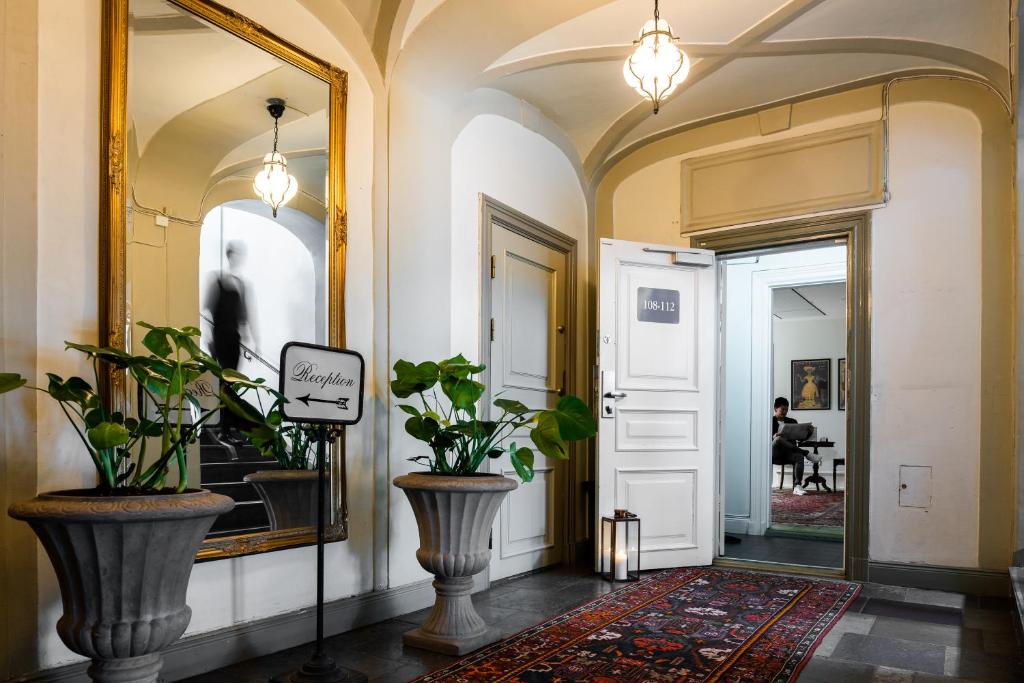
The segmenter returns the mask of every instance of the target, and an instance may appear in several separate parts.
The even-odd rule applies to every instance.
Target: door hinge
[[[496,259],[495,255],[490,255],[490,276],[493,280],[496,276]]]
[[[491,342],[495,341],[495,323],[494,318],[490,318],[490,324],[489,328],[490,332],[490,340]]]

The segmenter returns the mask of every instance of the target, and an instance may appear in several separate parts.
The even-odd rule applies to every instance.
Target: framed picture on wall
[[[809,360],[791,360],[791,410],[830,410],[831,382],[830,372],[831,368],[831,359],[813,359]]]
[[[837,397],[838,410],[842,411],[846,411],[847,373],[847,360],[841,357],[838,361],[838,375],[839,385]]]

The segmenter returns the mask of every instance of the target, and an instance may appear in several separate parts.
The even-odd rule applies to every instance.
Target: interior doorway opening
[[[846,244],[832,240],[724,255],[719,259],[722,317],[720,408],[722,412],[721,477],[723,542],[719,545],[720,558],[843,571],[845,552],[847,469],[846,370],[851,327],[848,312],[848,257]]]

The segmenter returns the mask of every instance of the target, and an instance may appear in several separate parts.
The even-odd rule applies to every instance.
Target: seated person
[[[772,464],[786,465],[790,463],[793,467],[793,495],[804,495],[806,492],[801,485],[803,479],[805,458],[815,463],[821,463],[821,456],[798,447],[796,442],[810,437],[812,428],[810,424],[800,426],[795,419],[787,417],[789,408],[789,401],[783,397],[777,397],[774,403],[774,413],[772,419]],[[806,429],[783,429],[783,425],[789,424],[796,425]]]

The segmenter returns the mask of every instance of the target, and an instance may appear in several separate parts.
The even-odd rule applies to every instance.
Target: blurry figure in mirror
[[[246,250],[244,243],[233,239],[225,247],[225,257],[228,265],[227,270],[222,270],[209,284],[203,305],[212,320],[212,340],[209,351],[223,368],[237,370],[241,359],[243,338],[250,342],[253,353],[258,353],[259,342],[256,336],[256,322],[254,318],[254,308],[249,288],[240,273],[245,260]],[[229,411],[221,411],[221,439],[237,443],[242,440],[238,433],[239,419]]]

